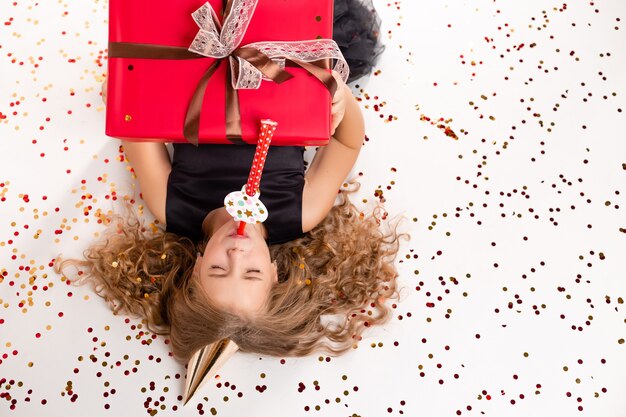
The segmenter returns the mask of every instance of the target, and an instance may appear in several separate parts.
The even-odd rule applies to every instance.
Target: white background
[[[367,210],[377,199],[374,194],[381,187],[391,217],[404,216],[401,229],[412,234],[397,258],[403,294],[391,322],[366,334],[359,348],[329,362],[324,355],[285,360],[238,353],[222,370],[221,376],[183,410],[180,400],[185,370],[169,356],[165,338],[141,335],[137,320],[114,315],[89,287],[69,287],[48,265],[57,255],[78,256],[103,230],[97,219],[120,207],[119,200],[136,192],[127,164],[119,160],[118,143],[104,135],[104,109],[98,92],[106,72],[107,2],[0,0],[0,272],[0,408],[0,416],[147,415],[151,408],[161,415],[278,416],[536,416],[626,417],[625,370],[626,206],[626,145],[624,139],[626,78],[626,4],[620,0],[595,2],[525,1],[374,1],[383,21],[382,36],[387,48],[372,76],[352,85],[366,118],[368,139],[354,172],[363,172],[359,200]],[[446,125],[459,137],[457,141],[443,133]]]

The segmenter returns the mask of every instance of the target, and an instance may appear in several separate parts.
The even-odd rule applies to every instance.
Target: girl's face
[[[259,225],[246,225],[243,237],[237,235],[237,223],[231,219],[214,232],[206,246],[203,256],[198,255],[195,268],[199,278],[201,286],[210,300],[216,307],[238,315],[250,316],[260,311],[268,296],[270,289],[278,279],[276,264],[271,262],[269,249],[261,233]]]

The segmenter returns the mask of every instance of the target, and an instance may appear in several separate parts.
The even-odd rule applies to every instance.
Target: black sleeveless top
[[[247,181],[255,151],[255,145],[225,145],[201,144],[197,147],[191,144],[178,143],[173,145],[174,151],[171,171],[168,178],[166,202],[166,230],[198,242],[204,238],[202,223],[209,212],[224,205],[224,196],[233,191],[240,191]],[[268,232],[268,244],[283,243],[303,236],[302,227],[302,195],[304,184],[304,146],[270,146],[260,184],[261,200],[268,209],[268,219],[263,223]]]

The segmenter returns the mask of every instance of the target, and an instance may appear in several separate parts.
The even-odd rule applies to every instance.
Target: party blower
[[[251,169],[246,183],[241,190],[229,193],[224,200],[225,207],[228,212],[239,224],[237,234],[243,235],[246,224],[253,223],[262,223],[267,219],[268,215],[267,209],[260,200],[260,181],[271,140],[277,126],[277,122],[267,119],[262,119],[259,136]],[[229,339],[224,339],[208,345],[195,352],[188,363],[183,402],[184,406],[200,388],[215,376],[224,363],[239,349],[236,343]]]
[[[267,119],[261,120],[260,132],[252,165],[247,182],[243,187],[241,191],[235,191],[228,194],[224,201],[225,207],[228,212],[235,220],[240,222],[237,233],[242,236],[247,223],[262,223],[267,219],[268,215],[267,209],[260,200],[260,191],[259,186],[261,177],[270,143],[277,126],[277,122]]]

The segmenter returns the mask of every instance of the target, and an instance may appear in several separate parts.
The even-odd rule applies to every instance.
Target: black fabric
[[[171,172],[168,179],[166,205],[166,230],[191,239],[196,243],[203,239],[202,222],[209,212],[224,205],[224,198],[230,192],[240,190],[247,180],[255,150],[255,145],[220,145],[202,144],[197,147],[191,144],[173,144],[174,150]],[[302,193],[304,185],[304,147],[273,146],[269,149],[260,185],[261,199],[268,209],[268,218],[264,223],[268,233],[268,244],[283,243],[303,236],[302,229]]]
[[[240,190],[247,180],[255,149],[253,145],[203,145],[182,144],[174,144],[174,155],[167,187],[166,212],[167,231],[188,237],[197,242],[203,239],[202,222],[210,211],[223,206],[224,197],[231,191]],[[270,215],[264,224],[269,232],[268,244],[287,242],[302,236],[302,192],[304,185],[304,174],[303,147],[270,146],[261,183],[261,197]],[[385,48],[380,43],[380,19],[371,0],[335,0],[334,11],[333,38],[337,43],[350,68],[349,83],[371,73],[378,58]]]
[[[386,48],[380,42],[380,28],[381,20],[373,5],[372,0],[335,0],[334,7],[333,38],[338,45],[350,69],[350,75],[348,79],[348,84],[366,75],[370,74],[379,57]]]

